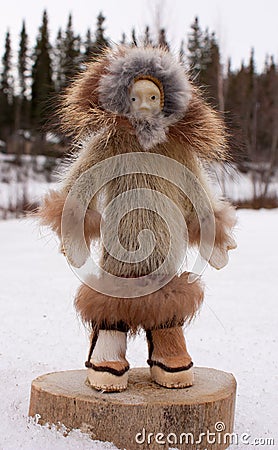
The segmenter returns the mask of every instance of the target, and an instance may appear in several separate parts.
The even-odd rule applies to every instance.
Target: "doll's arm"
[[[94,159],[92,155],[92,147],[87,145],[81,152],[79,156],[72,162],[62,179],[60,189],[56,191],[52,190],[44,197],[41,205],[38,210],[38,214],[41,224],[50,227],[58,236],[61,242],[61,252],[66,255],[69,261],[74,267],[81,267],[89,256],[88,249],[92,239],[99,237],[100,233],[101,214],[96,210],[96,201],[95,196],[90,202],[84,217],[84,224],[81,224],[83,206],[82,191],[77,198],[67,196],[78,179],[90,166],[94,164]],[[62,234],[62,218],[68,232]],[[82,237],[80,234],[80,227],[82,227]],[[83,235],[83,228],[84,230],[84,238]]]
[[[199,244],[201,236],[201,226],[202,228],[202,244],[200,247],[200,253],[208,261],[210,265],[217,269],[223,268],[228,262],[228,251],[236,248],[237,244],[233,236],[233,229],[236,223],[236,212],[234,207],[228,202],[216,197],[212,192],[208,178],[202,166],[198,165],[197,171],[196,175],[206,195],[205,203],[200,205],[201,217],[197,217],[196,212],[193,212],[188,222],[189,239],[192,245]],[[207,241],[207,227],[214,226],[215,237],[213,248]],[[195,203],[200,202],[200,199],[195,199]],[[213,212],[213,220],[210,219]],[[201,203],[204,198],[202,195]]]
[[[73,204],[68,207],[64,213],[66,221],[71,224],[72,236],[71,241],[76,245],[72,246],[68,245],[68,236],[62,236],[61,228],[62,226],[62,217],[67,196],[67,192],[63,189],[59,191],[51,190],[44,198],[41,206],[39,207],[38,214],[42,225],[50,227],[57,235],[61,242],[60,250],[68,259],[71,264],[77,267],[83,266],[84,262],[86,249],[83,250],[81,256],[81,250],[83,246],[77,236],[76,230],[79,226],[78,208]],[[87,209],[84,220],[84,234],[86,247],[89,248],[91,241],[100,236],[100,228],[101,216],[98,211],[91,209]]]

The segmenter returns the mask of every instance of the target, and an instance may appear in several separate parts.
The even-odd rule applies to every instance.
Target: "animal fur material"
[[[140,327],[149,330],[165,327],[180,325],[191,321],[201,306],[203,299],[203,289],[202,284],[199,279],[192,283],[188,283],[188,273],[184,273],[179,277],[175,277],[165,286],[159,290],[148,295],[130,299],[124,298],[111,297],[94,290],[83,283],[76,294],[75,305],[83,322],[96,328],[105,327],[109,329],[120,321],[124,321],[127,326],[132,332],[136,332]]]
[[[64,200],[74,188],[81,204],[86,205],[88,193],[104,174],[95,169],[90,176],[89,170],[107,161],[107,173],[114,173],[119,163],[113,157],[132,154],[143,155],[151,154],[166,157],[186,167],[192,175],[183,179],[184,193],[173,181],[154,174],[157,168],[147,164],[144,173],[133,173],[115,177],[99,188],[88,204],[88,212],[99,210],[104,220],[109,249],[102,247],[100,265],[103,270],[118,277],[135,278],[151,274],[169,261],[163,273],[178,273],[187,251],[187,246],[199,244],[201,235],[201,224],[205,224],[212,212],[215,223],[215,248],[225,259],[231,240],[231,231],[235,223],[234,209],[212,193],[203,163],[228,159],[224,125],[221,116],[204,102],[197,90],[191,83],[182,65],[166,50],[159,48],[137,48],[125,46],[117,46],[104,52],[97,61],[89,62],[86,68],[67,89],[63,98],[60,110],[61,128],[79,146],[79,152],[64,170],[61,179],[61,191],[57,195],[57,203],[53,193],[46,199],[40,213],[43,221],[59,234]],[[152,294],[132,299],[108,296],[82,284],[77,294],[75,304],[83,321],[93,326],[112,325],[123,320],[133,332],[139,328],[156,329],[162,326],[172,326],[188,322],[194,317],[204,299],[201,282],[188,283],[188,273],[179,276],[175,276],[170,283]],[[157,115],[145,118],[130,112],[129,89],[137,78],[150,76],[157,79],[163,87],[163,108]],[[100,221],[95,215],[92,220],[87,220],[86,241],[98,238]],[[150,230],[148,238],[143,240],[147,256],[134,262],[133,257],[141,251],[140,233]],[[120,209],[112,203],[117,199],[122,199],[120,203],[126,206],[126,212],[120,217]],[[76,268],[86,261],[79,255],[76,259]],[[119,242],[127,257],[119,258]],[[133,209],[129,203],[129,194],[138,206]],[[142,192],[147,205],[141,206],[139,196]],[[187,229],[180,226],[180,217],[184,219]],[[205,193],[206,201],[200,194],[199,184]],[[201,212],[201,217],[196,216],[196,204]],[[170,244],[174,252],[168,256]],[[105,209],[110,205],[110,215]]]
[[[136,133],[135,119],[128,113],[128,81],[120,92],[118,82],[124,79],[125,65],[119,66],[115,61],[126,58],[135,65],[132,54],[137,61],[138,49],[119,45],[115,50],[107,50],[97,61],[88,63],[86,71],[77,76],[75,80],[67,89],[61,103],[60,116],[62,130],[77,142],[84,139],[93,132],[98,132],[105,127],[107,138],[112,135],[122,133],[129,136]],[[164,86],[165,105],[160,118],[164,125],[163,135],[167,128],[167,142],[172,138],[177,142],[181,142],[185,151],[207,160],[222,160],[228,157],[223,120],[215,111],[204,102],[197,90],[189,81],[185,70],[166,50],[149,48],[147,60],[148,67],[168,61],[170,65],[168,71],[159,70],[167,81],[167,86]],[[135,70],[134,79],[141,74],[147,74],[143,66],[140,70]],[[140,49],[141,65],[144,60],[145,49]],[[154,76],[160,80],[160,74],[158,70],[153,70]],[[156,127],[157,117],[150,124]],[[131,73],[128,73],[128,79],[132,82]],[[168,97],[168,88],[172,88]],[[171,157],[175,157],[175,153],[171,152]],[[109,84],[112,76],[113,84]],[[171,77],[176,70],[176,76]],[[140,151],[144,150],[140,145]],[[113,69],[116,64],[117,70]],[[177,88],[174,86],[177,81]],[[124,151],[121,147],[120,151]]]

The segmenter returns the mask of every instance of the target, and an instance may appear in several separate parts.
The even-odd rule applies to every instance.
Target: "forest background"
[[[30,45],[27,29],[24,20],[20,33],[19,48],[13,49],[9,30],[6,34],[3,54],[0,69],[0,150],[2,154],[15,155],[8,161],[18,167],[22,166],[25,155],[31,155],[35,166],[38,162],[37,155],[45,155],[44,165],[37,167],[37,171],[45,171],[49,180],[57,164],[57,159],[63,158],[70,148],[70,141],[59,132],[59,124],[55,113],[61,93],[76,74],[85,69],[87,62],[97,58],[104,48],[113,44],[105,32],[106,18],[99,12],[94,30],[88,29],[84,37],[74,30],[73,17],[69,14],[66,28],[58,30],[55,41],[50,43],[48,15],[45,9],[38,31],[35,46]],[[230,59],[225,65],[221,59],[221,51],[216,34],[208,29],[201,29],[197,16],[180,44],[179,59],[189,72],[191,79],[199,86],[205,100],[223,115],[229,135],[231,154],[234,167],[252,180],[252,196],[247,200],[237,201],[237,206],[252,207],[278,207],[277,192],[270,189],[273,180],[277,180],[278,158],[278,66],[273,56],[266,54],[264,66],[259,72],[256,67],[255,50],[250,48],[250,57],[247,64],[243,62],[240,67],[233,69]],[[167,37],[167,30],[161,27],[155,35],[147,25],[142,36],[137,36],[134,28],[122,36],[121,42],[130,45],[149,45],[166,47],[171,50]],[[22,212],[29,208],[30,199],[24,194],[15,204],[12,200],[3,208]],[[9,182],[9,176],[3,179]]]

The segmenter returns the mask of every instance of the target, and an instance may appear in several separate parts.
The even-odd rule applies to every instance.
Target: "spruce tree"
[[[63,41],[63,46],[62,50],[63,58],[62,62],[63,76],[64,81],[62,85],[67,85],[70,81],[75,73],[79,70],[81,61],[80,46],[80,38],[74,34],[72,23],[72,16],[73,15],[69,14],[68,22]]]
[[[185,45],[184,40],[182,40],[180,45],[179,54],[179,59],[180,63],[184,65],[184,66],[186,65],[185,56],[185,51],[184,49]]]
[[[60,92],[60,91],[65,84],[65,79],[64,75],[63,68],[64,53],[62,32],[61,28],[59,28],[56,38],[55,43],[53,50],[53,56],[52,60],[53,68],[53,77],[55,89],[56,92]]]
[[[84,44],[85,48],[84,55],[84,61],[90,60],[89,59],[93,49],[93,43],[92,38],[91,31],[92,30],[88,29],[86,35],[86,39]]]
[[[161,28],[159,32],[158,40],[158,44],[159,46],[168,50],[170,49],[166,37],[166,30],[163,28]]]
[[[208,100],[211,105],[223,111],[224,107],[223,79],[220,58],[220,50],[214,33],[209,32],[208,28],[203,32],[200,27],[197,16],[194,22],[191,26],[191,30],[188,37],[188,58],[191,71],[191,78],[202,88],[204,97]]]
[[[109,42],[107,38],[106,38],[104,34],[105,28],[104,30],[103,23],[105,22],[105,18],[102,14],[101,12],[100,12],[97,18],[97,27],[95,35],[95,39],[92,46],[91,55],[89,55],[96,59],[98,55],[107,47],[109,47]]]
[[[32,78],[32,118],[34,127],[41,130],[41,126],[45,124],[51,114],[51,110],[49,108],[49,101],[54,90],[52,78],[52,69],[50,55],[51,48],[49,43],[48,20],[47,12],[44,10],[43,15],[42,24],[39,30],[33,57]]]
[[[18,70],[19,92],[16,103],[16,111],[15,116],[16,128],[26,129],[30,127],[30,102],[27,97],[28,83],[28,38],[26,30],[25,21],[23,21],[20,37],[18,56]]]
[[[126,44],[126,34],[124,33],[122,33],[122,36],[120,42],[122,44]]]
[[[188,36],[188,61],[190,66],[191,72],[191,78],[196,81],[198,78],[200,73],[203,68],[203,63],[202,59],[203,55],[203,34],[199,25],[198,17],[194,17],[196,18],[191,26],[191,30]]]
[[[230,68],[229,71],[225,91],[225,103],[226,117],[229,123],[229,128],[233,136],[234,143],[234,147],[238,146],[242,151],[241,166],[245,171],[245,165],[244,161],[254,159],[256,147],[257,125],[257,113],[256,109],[257,105],[256,90],[256,79],[254,60],[253,54],[251,54],[250,60],[248,66],[247,66],[242,62],[240,69],[233,72]]]
[[[152,41],[150,35],[150,30],[149,26],[146,26],[145,29],[144,37],[143,41],[143,45],[145,46],[152,45]]]
[[[265,65],[263,73],[258,76],[258,100],[257,104],[258,110],[258,114],[257,118],[258,124],[258,138],[257,142],[258,150],[258,159],[261,160],[268,161],[272,169],[277,166],[278,160],[278,71],[272,56]]]
[[[135,28],[133,28],[132,31],[132,41],[131,45],[133,46],[137,46],[138,45],[137,40]]]
[[[221,64],[220,59],[220,52],[218,44],[216,40],[215,33],[209,34],[207,29],[205,37],[205,41],[203,57],[203,69],[201,72],[201,77],[200,81],[206,88],[207,96],[206,94],[207,99],[213,106],[222,111],[224,110],[223,91],[223,81]]]
[[[22,27],[20,35],[20,39],[18,57],[18,72],[19,82],[20,96],[22,99],[26,99],[27,93],[27,76],[28,65],[27,60],[28,54],[27,56],[28,48],[28,37],[26,32],[25,21],[23,21]]]
[[[246,113],[245,111],[247,121],[246,126],[247,142],[247,148],[250,159],[255,159],[257,151],[257,87],[257,77],[255,69],[254,53],[254,49],[252,47],[246,74],[247,81],[246,84],[246,95],[245,99],[246,109]]]
[[[14,82],[12,72],[12,60],[11,45],[10,34],[8,30],[5,39],[5,45],[4,54],[2,60],[2,70],[0,80],[0,130],[1,136],[4,140],[10,135],[14,127]]]
[[[3,94],[7,96],[9,103],[12,103],[13,99],[13,91],[14,91],[12,71],[12,60],[11,45],[10,34],[9,30],[6,34],[5,43],[5,47],[4,54],[2,60],[2,64],[3,68],[1,76],[1,88],[3,92]]]

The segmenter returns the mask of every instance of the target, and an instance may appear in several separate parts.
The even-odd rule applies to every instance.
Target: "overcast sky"
[[[155,27],[155,17],[159,16],[155,12],[159,11],[161,25],[167,29],[167,34],[174,51],[178,51],[181,39],[186,39],[188,30],[196,15],[198,15],[201,27],[215,31],[220,43],[222,55],[222,61],[226,62],[228,56],[232,57],[233,67],[239,67],[242,59],[248,61],[251,47],[255,47],[255,57],[259,70],[263,65],[266,53],[273,54],[278,62],[278,0],[171,0],[56,0],[0,0],[1,11],[0,22],[0,43],[1,57],[3,53],[3,44],[6,31],[9,27],[12,37],[13,53],[17,53],[18,37],[23,19],[26,20],[27,31],[30,37],[30,45],[34,43],[41,20],[43,8],[47,9],[49,17],[50,36],[53,41],[60,26],[64,29],[66,25],[69,12],[73,13],[73,23],[75,31],[84,36],[88,27],[94,30],[98,13],[102,11],[106,19],[106,33],[112,40],[117,41],[121,38],[122,32],[126,32],[129,36],[131,30],[134,26],[138,34],[143,33],[146,23]]]

